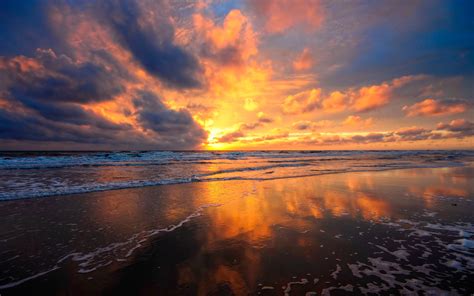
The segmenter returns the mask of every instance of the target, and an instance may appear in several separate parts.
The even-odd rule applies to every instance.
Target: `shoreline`
[[[377,169],[369,170],[347,170],[324,172],[313,174],[308,174],[292,176],[285,176],[270,178],[261,178],[251,177],[247,178],[243,177],[215,178],[209,178],[199,179],[199,177],[193,177],[185,179],[177,179],[154,181],[142,181],[149,184],[144,184],[139,181],[137,185],[125,185],[122,187],[109,187],[102,189],[97,189],[81,191],[79,190],[65,193],[61,192],[54,194],[49,193],[42,195],[28,196],[22,197],[2,198],[0,195],[0,203],[20,200],[41,199],[51,197],[65,196],[64,197],[90,193],[111,191],[129,189],[134,189],[159,186],[187,184],[197,183],[214,182],[237,181],[255,181],[259,182],[266,181],[282,180],[287,179],[313,177],[337,174],[373,172],[380,172],[396,170],[417,169],[455,168],[456,167],[469,167],[474,165],[474,162],[457,162],[443,165],[423,166],[412,166],[391,168],[389,167],[378,167]],[[115,184],[107,184],[104,186],[118,186]]]
[[[451,258],[417,239],[426,239],[425,233],[435,231],[432,225],[437,225],[446,231],[464,231],[468,236],[451,238],[434,234],[437,239],[458,249],[474,234],[474,222],[471,215],[474,188],[468,184],[474,179],[474,169],[471,165],[460,167],[397,169],[344,173],[272,180],[265,182],[251,180],[227,182],[201,182],[84,193],[83,198],[72,199],[56,196],[50,198],[14,200],[0,203],[2,217],[4,249],[0,261],[4,270],[13,268],[18,274],[29,273],[24,268],[48,267],[9,283],[0,283],[1,291],[7,295],[32,291],[60,291],[59,278],[66,277],[68,285],[85,285],[83,292],[102,293],[106,287],[121,290],[115,274],[119,272],[131,277],[148,274],[148,267],[127,269],[150,261],[149,256],[160,262],[152,271],[159,274],[158,283],[165,283],[162,272],[169,271],[174,277],[184,279],[173,271],[182,265],[191,267],[205,255],[216,260],[217,270],[206,276],[206,281],[220,276],[212,273],[223,268],[219,262],[225,258],[221,253],[228,249],[237,257],[241,248],[255,255],[240,257],[241,264],[224,267],[245,278],[250,274],[271,274],[257,281],[247,277],[244,292],[269,292],[285,281],[305,283],[285,286],[294,292],[313,284],[319,294],[326,288],[335,288],[332,277],[335,271],[332,266],[342,268],[343,279],[354,288],[354,283],[345,266],[350,263],[356,275],[362,273],[365,267],[353,265],[363,261],[364,246],[368,242],[385,249],[384,261],[410,268],[402,258],[419,251],[403,249],[417,243],[438,258]],[[398,243],[388,236],[384,245],[376,237],[385,237],[392,227],[396,238],[399,231],[410,231],[406,239],[415,241],[401,246],[399,251],[393,249]],[[282,279],[267,269],[278,263],[291,275]],[[462,260],[453,258],[445,264],[467,268],[472,268]],[[234,270],[241,266],[248,268],[256,264],[267,272]],[[381,279],[380,267],[375,262],[366,262]],[[317,284],[303,274],[319,273]],[[365,256],[371,258],[382,249],[377,247]],[[312,271],[311,262],[318,262],[324,266]],[[311,254],[310,262],[300,256],[301,252]],[[293,280],[292,275],[300,273],[300,268],[309,269]],[[35,241],[33,252],[24,242]],[[250,263],[257,254],[264,261]],[[229,287],[235,292],[239,286],[230,282]],[[331,258],[331,250],[339,252],[339,257]],[[276,262],[265,264],[269,254]],[[444,273],[441,262],[435,271]],[[23,256],[29,252],[35,256],[30,259]],[[8,225],[15,225],[16,231],[12,233]],[[435,180],[449,183],[437,186]],[[207,250],[202,254],[190,250]],[[135,279],[131,282],[139,284],[141,280]],[[258,282],[262,283],[264,290],[259,288]],[[181,263],[180,255],[187,259]],[[169,254],[169,259],[159,254]],[[93,287],[86,287],[91,280]],[[368,237],[364,235],[377,230]],[[354,262],[352,256],[360,259]]]

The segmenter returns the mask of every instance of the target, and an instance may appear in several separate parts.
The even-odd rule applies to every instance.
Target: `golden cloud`
[[[414,104],[410,106],[404,106],[402,110],[407,114],[405,115],[409,117],[418,116],[430,116],[449,115],[463,113],[468,110],[468,105],[465,101],[461,100],[442,100],[430,99],[426,99],[422,101]]]

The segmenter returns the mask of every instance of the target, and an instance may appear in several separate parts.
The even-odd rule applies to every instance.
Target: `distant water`
[[[355,171],[372,171],[405,168],[459,166],[474,159],[474,151],[248,151],[214,152],[199,151],[191,152],[161,151],[123,151],[119,152],[0,152],[0,200],[6,200],[38,197],[148,186],[206,181],[235,180],[263,180]]]

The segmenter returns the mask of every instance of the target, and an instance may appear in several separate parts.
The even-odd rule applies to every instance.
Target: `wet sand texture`
[[[364,172],[262,181],[228,181],[181,184],[2,202],[0,206],[0,294],[5,295],[25,294],[90,295],[96,294],[221,295],[302,295],[313,292],[325,295],[376,293],[408,294],[421,292],[435,294],[445,292],[464,295],[474,292],[474,168],[470,167],[395,170],[379,172]]]

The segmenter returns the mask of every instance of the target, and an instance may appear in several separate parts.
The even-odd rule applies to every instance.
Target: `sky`
[[[415,0],[411,1],[371,0],[337,1],[311,0],[203,0],[199,1],[123,0],[84,1],[78,0],[1,0],[0,5],[0,150],[138,150],[161,149],[181,150],[194,149],[218,150],[264,149],[474,149],[474,1]]]

